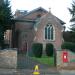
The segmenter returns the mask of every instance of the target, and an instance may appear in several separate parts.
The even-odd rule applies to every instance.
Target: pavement
[[[24,69],[0,69],[0,75],[33,75],[34,70]],[[38,75],[75,75],[75,70],[59,70],[59,72],[56,68],[56,71],[54,68],[54,70],[50,68],[48,69],[40,69],[39,72],[40,74]]]
[[[0,75],[33,75],[34,70],[30,70],[22,69],[0,69]],[[44,70],[46,69],[42,70],[43,69],[39,70],[40,75],[60,75],[59,72],[55,70],[53,71],[50,69],[48,69]]]
[[[75,75],[75,70],[59,70],[60,75]]]

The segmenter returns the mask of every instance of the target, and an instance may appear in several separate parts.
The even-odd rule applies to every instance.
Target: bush
[[[39,57],[39,59],[42,55],[42,53],[43,45],[40,43],[34,43],[32,46],[32,50],[35,57]]]
[[[54,48],[53,44],[49,43],[47,43],[46,46],[46,55],[49,56],[53,56],[53,52]]]
[[[64,42],[61,46],[62,49],[67,49],[73,52],[75,52],[75,43],[68,42]]]

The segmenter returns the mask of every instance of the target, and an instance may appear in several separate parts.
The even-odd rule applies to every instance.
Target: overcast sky
[[[11,2],[12,10],[13,14],[16,10],[17,9],[22,10],[26,10],[30,11],[36,8],[40,7],[40,6],[49,11],[49,8],[51,8],[51,10],[52,14],[53,14],[65,22],[66,22],[66,24],[67,30],[70,25],[69,21],[71,17],[70,12],[69,14],[68,8],[71,7],[72,0],[10,0]]]

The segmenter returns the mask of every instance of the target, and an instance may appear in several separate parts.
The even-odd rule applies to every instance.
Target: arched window
[[[46,25],[45,30],[45,39],[48,40],[54,40],[54,29],[52,25],[51,24],[47,24],[49,25]]]

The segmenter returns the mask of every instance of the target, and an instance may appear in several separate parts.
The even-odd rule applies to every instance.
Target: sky
[[[56,16],[60,19],[64,21],[66,24],[65,23],[66,29],[67,30],[68,30],[71,24],[69,21],[70,21],[71,17],[70,13],[68,9],[69,8],[71,8],[72,0],[10,0],[12,12],[13,13],[17,10],[26,10],[30,11],[39,7],[42,7],[48,11],[49,11],[49,8],[51,8],[51,13]]]

